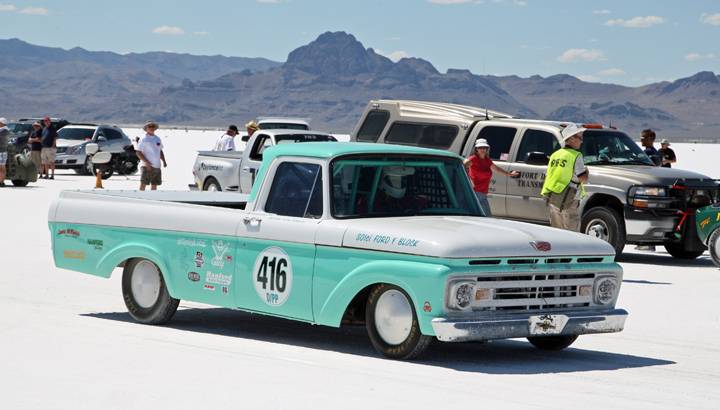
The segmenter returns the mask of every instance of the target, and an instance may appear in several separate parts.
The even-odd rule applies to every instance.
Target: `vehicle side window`
[[[265,149],[273,143],[269,136],[265,135],[259,135],[256,140],[252,148],[250,155],[250,159],[258,161],[262,161],[263,157],[262,153]]]
[[[424,124],[396,122],[392,125],[385,139],[386,142],[404,145],[409,145],[441,149],[447,149],[451,146],[458,132],[458,127],[449,125]]]
[[[379,138],[389,119],[390,115],[389,111],[379,110],[373,110],[368,113],[364,122],[358,131],[357,140],[367,142],[375,142]]]
[[[558,149],[561,147],[554,135],[551,133],[544,131],[529,129],[524,132],[518,151],[516,159],[517,162],[525,162],[529,153],[534,152],[541,152],[549,156]]]
[[[102,131],[105,137],[109,140],[119,140],[123,138],[123,134],[118,131],[113,129],[103,129]]]
[[[490,146],[490,158],[494,160],[507,161],[509,154],[517,129],[515,128],[495,126],[487,126],[480,131],[478,138],[485,138]]]
[[[311,218],[315,219],[321,217],[323,208],[322,187],[322,174],[320,166],[315,164],[285,162],[279,165],[275,173],[274,179],[265,206],[265,212],[287,216]]]

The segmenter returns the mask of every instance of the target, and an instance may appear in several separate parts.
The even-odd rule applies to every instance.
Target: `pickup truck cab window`
[[[263,151],[268,147],[272,145],[272,139],[267,135],[260,135],[258,137],[253,145],[250,155],[250,159],[258,161],[262,161],[263,156],[262,155]]]
[[[469,184],[462,164],[458,159],[438,157],[401,157],[352,156],[338,159],[332,162],[332,215],[337,218],[383,217],[425,215],[456,215],[483,216]]]
[[[452,144],[458,132],[458,127],[450,125],[438,124],[425,124],[415,123],[395,122],[392,125],[385,139],[386,143],[392,143],[404,145],[410,145],[430,148],[443,149],[448,149]]]
[[[298,134],[278,135],[277,134],[275,138],[276,144],[296,143],[301,142],[320,142],[337,141],[337,139],[331,135],[321,134],[313,134],[309,133],[307,134]]]
[[[518,129],[512,127],[492,126],[486,126],[479,131],[478,138],[485,138],[490,146],[490,158],[494,160],[503,161],[507,161],[509,158],[510,149],[512,145]]]
[[[379,136],[380,136],[386,125],[390,116],[390,112],[383,110],[373,110],[368,113],[365,120],[357,134],[358,141],[371,142],[376,142]]]
[[[317,164],[285,162],[278,166],[272,185],[269,192],[265,207],[265,212],[286,216],[313,218],[319,218],[322,214],[323,205],[322,198],[322,176],[321,167]]]
[[[291,123],[282,123],[266,122],[262,122],[258,125],[260,129],[268,130],[273,129],[281,129],[304,130],[309,130],[309,127],[307,125],[298,123],[299,124]]]
[[[532,129],[529,129],[524,132],[516,157],[516,162],[525,162],[528,155],[532,152],[541,152],[549,157],[553,152],[560,148],[560,145],[556,138],[552,133],[544,131]]]

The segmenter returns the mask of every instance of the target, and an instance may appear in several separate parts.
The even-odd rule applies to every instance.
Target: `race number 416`
[[[282,248],[276,247],[269,247],[260,252],[255,262],[254,269],[254,284],[257,294],[267,305],[274,306],[280,306],[286,301],[291,291],[293,274],[291,262],[287,254]]]

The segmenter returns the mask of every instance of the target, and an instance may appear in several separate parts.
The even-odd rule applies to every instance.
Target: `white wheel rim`
[[[156,265],[151,262],[144,260],[135,265],[131,278],[131,290],[133,298],[142,308],[150,308],[155,305],[160,293],[161,284],[160,273]]]
[[[601,239],[607,242],[609,239],[608,229],[606,225],[603,221],[599,220],[593,220],[586,226],[586,233],[587,235]]]
[[[413,319],[413,314],[411,305],[406,296],[401,292],[397,290],[388,290],[381,295],[376,304],[374,315],[375,315],[375,326],[381,338],[387,343],[391,345],[399,345],[407,339],[411,331]]]
[[[208,185],[207,191],[218,191],[217,186],[213,183],[212,183]]]

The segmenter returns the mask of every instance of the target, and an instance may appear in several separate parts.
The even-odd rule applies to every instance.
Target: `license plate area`
[[[567,315],[553,314],[530,316],[528,320],[529,324],[529,333],[532,335],[556,335],[561,333],[568,321]]]

